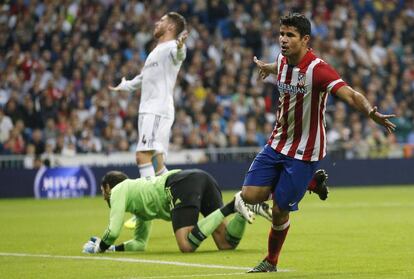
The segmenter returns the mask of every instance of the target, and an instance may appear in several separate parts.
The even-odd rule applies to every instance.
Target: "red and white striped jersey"
[[[287,58],[280,53],[277,60],[277,86],[280,94],[279,103],[277,114],[277,121],[268,143],[273,149],[287,156],[306,161],[317,161],[322,159],[326,154],[325,114],[327,98],[329,93],[335,94],[338,89],[346,84],[339,76],[337,72],[329,65],[309,50],[297,66],[288,65]]]

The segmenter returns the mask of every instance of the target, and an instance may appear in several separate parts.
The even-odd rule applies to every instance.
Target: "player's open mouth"
[[[284,51],[288,50],[288,47],[287,46],[283,46],[281,47],[282,51]]]

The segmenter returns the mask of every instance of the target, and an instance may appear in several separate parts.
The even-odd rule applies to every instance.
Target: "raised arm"
[[[378,112],[376,107],[372,107],[364,95],[349,86],[343,86],[337,90],[336,95],[337,96],[346,102],[351,106],[376,122],[376,123],[385,127],[390,134],[395,130],[396,125],[392,123],[389,119],[395,117],[394,113],[390,115],[385,115]]]
[[[174,65],[176,65],[182,62],[186,57],[186,51],[184,43],[188,37],[188,33],[187,31],[183,31],[180,35],[176,41],[176,43],[177,47],[171,51],[170,55]]]

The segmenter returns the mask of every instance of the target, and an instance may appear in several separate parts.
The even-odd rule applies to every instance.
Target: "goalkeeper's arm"
[[[96,236],[93,237],[92,236],[88,242],[84,244],[82,252],[92,254],[98,253],[102,253],[109,249],[110,251],[112,246],[111,246],[107,244],[98,237],[94,237]]]
[[[111,245],[107,244],[106,244],[102,239],[99,244],[99,250],[103,252],[107,250]]]
[[[145,251],[148,242],[150,231],[151,231],[152,223],[151,221],[144,221],[138,218],[137,217],[136,230],[135,228],[134,238],[121,244],[110,248],[109,250],[120,252],[121,251]]]

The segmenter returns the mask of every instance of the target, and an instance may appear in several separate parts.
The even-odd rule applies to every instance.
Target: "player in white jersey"
[[[138,141],[136,149],[136,160],[141,177],[148,177],[162,174],[168,171],[164,162],[168,151],[170,132],[174,119],[174,114],[173,91],[179,70],[186,56],[186,48],[184,44],[187,38],[188,34],[186,30],[186,22],[182,15],[175,12],[169,12],[156,22],[153,35],[157,42],[156,46],[147,57],[141,73],[131,80],[122,79],[120,84],[115,87],[109,86],[109,89],[115,91],[127,91],[132,92],[141,89],[141,96],[138,115]],[[134,227],[133,222],[127,222],[127,227]]]

